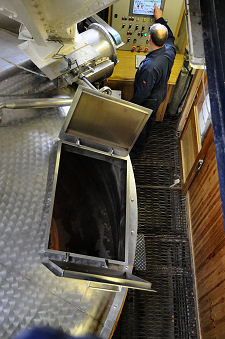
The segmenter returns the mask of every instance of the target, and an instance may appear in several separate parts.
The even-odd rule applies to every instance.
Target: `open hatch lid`
[[[59,136],[62,141],[73,143],[78,146],[86,146],[111,153],[112,155],[127,156],[132,148],[135,142],[151,114],[152,110],[146,108],[99,92],[94,90],[79,86],[76,92],[65,122]]]
[[[44,265],[53,272],[56,276],[88,281],[100,284],[101,285],[105,285],[129,288],[155,292],[152,288],[152,284],[151,283],[133,275],[129,273],[110,269],[102,267],[90,266],[77,264],[70,262],[61,262],[61,261],[45,259],[43,262]],[[111,289],[112,293],[114,291],[116,290]]]

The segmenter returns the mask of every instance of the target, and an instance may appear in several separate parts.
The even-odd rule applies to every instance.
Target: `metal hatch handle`
[[[84,280],[110,285],[118,286],[143,290],[154,292],[157,292],[151,288],[152,284],[150,282],[146,281],[126,272],[124,272],[108,269],[103,267],[99,267],[83,265],[79,265],[74,263],[68,262],[61,262],[54,260],[46,260],[42,263],[52,271],[55,275],[63,277],[71,278],[75,279]]]
[[[87,281],[87,287],[93,289],[101,290],[103,291],[107,291],[115,293],[121,292],[122,288],[122,286],[112,285],[114,286],[108,287],[111,285],[104,286],[104,284],[101,284],[101,286],[99,286],[100,284],[99,282],[99,285],[94,285],[96,284],[95,282]]]

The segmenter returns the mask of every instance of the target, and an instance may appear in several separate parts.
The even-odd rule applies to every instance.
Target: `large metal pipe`
[[[12,101],[0,103],[0,110],[4,108],[12,109],[29,108],[41,108],[54,107],[67,106],[71,105],[73,99],[69,98],[43,98],[39,99],[19,99]]]
[[[9,109],[13,109],[34,108],[44,108],[70,106],[72,102],[73,99],[69,98],[43,98],[39,99],[19,99],[12,101],[0,103],[0,124],[2,120],[2,112],[1,112],[3,108]]]

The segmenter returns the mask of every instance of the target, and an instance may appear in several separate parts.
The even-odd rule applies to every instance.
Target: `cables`
[[[70,70],[72,65],[72,63],[70,59],[66,57],[66,55],[65,54],[61,54],[59,53],[62,49],[64,47],[64,43],[60,40],[56,39],[51,39],[53,40],[49,40],[47,41],[52,41],[60,43],[61,45],[57,52],[52,56],[52,59],[56,59],[56,60],[60,59],[64,59],[67,62],[68,66],[68,70]]]
[[[5,58],[0,56],[0,59],[10,64],[11,64],[20,69],[22,69],[30,73],[32,73],[39,76],[46,78],[48,78],[46,75],[42,74],[36,72],[26,68],[17,64],[16,64],[13,62]]]

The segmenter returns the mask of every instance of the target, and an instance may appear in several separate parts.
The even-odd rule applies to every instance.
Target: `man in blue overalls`
[[[156,118],[157,111],[160,105],[166,96],[167,90],[167,85],[176,54],[176,49],[174,43],[174,37],[171,30],[162,16],[162,12],[155,3],[154,16],[156,20],[155,24],[150,27],[149,36],[150,53],[145,58],[140,65],[135,77],[134,88],[134,95],[130,102],[149,108],[153,110],[152,114],[135,144],[132,153],[140,158],[145,155],[146,142],[148,141],[153,122]]]

